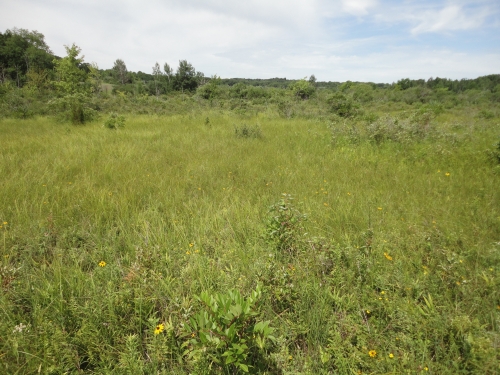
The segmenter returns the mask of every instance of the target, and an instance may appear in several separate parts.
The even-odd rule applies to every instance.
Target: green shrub
[[[111,113],[106,121],[105,120],[104,126],[110,129],[114,129],[123,128],[125,123],[125,118],[123,115],[119,115],[116,113]]]
[[[330,106],[331,111],[341,117],[347,118],[348,117],[354,117],[357,113],[357,107],[352,100],[345,95],[341,93],[336,93],[327,98],[327,102]]]
[[[93,108],[93,104],[90,97],[82,93],[75,93],[73,94],[69,94],[59,98],[54,99],[49,102],[49,105],[53,112],[62,120],[69,121],[74,124],[82,124],[93,121],[98,118],[98,112]]]
[[[302,79],[295,82],[291,85],[290,84],[289,89],[292,91],[293,95],[299,98],[304,100],[309,98],[314,94],[316,89],[315,88],[311,83],[304,79]]]

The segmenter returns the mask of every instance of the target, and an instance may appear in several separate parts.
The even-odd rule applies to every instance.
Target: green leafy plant
[[[312,96],[315,92],[315,88],[311,82],[310,82],[305,79],[302,79],[295,82],[291,85],[290,84],[289,89],[292,91],[293,95],[301,99],[307,99]]]
[[[49,106],[57,115],[62,121],[69,121],[75,124],[83,124],[94,120],[98,117],[98,113],[92,106],[91,98],[87,95],[83,93],[75,93],[73,94],[69,94],[59,98],[54,99],[49,102]]]
[[[116,129],[124,127],[125,122],[125,118],[123,115],[119,115],[116,113],[111,113],[107,120],[105,121],[104,126],[110,129]]]
[[[306,216],[296,209],[292,203],[293,199],[290,194],[283,194],[280,200],[269,208],[269,217],[266,224],[266,241],[270,244],[280,253],[286,253],[291,255],[296,254],[300,245],[300,236],[304,231],[303,223],[306,219]]]
[[[204,305],[202,310],[190,318],[190,323],[185,326],[185,336],[187,340],[183,345],[186,349],[184,354],[188,359],[201,367],[208,367],[211,371],[218,372],[222,369],[227,373],[250,372],[254,373],[265,364],[265,352],[269,341],[274,341],[273,328],[269,327],[270,321],[259,321],[258,303],[262,293],[259,285],[247,298],[243,297],[239,291],[233,290],[223,293],[212,295],[207,292],[203,292],[195,298]]]
[[[332,95],[327,99],[327,103],[330,105],[331,111],[339,116],[344,118],[353,117],[357,114],[357,107],[352,100],[342,93],[337,93]]]

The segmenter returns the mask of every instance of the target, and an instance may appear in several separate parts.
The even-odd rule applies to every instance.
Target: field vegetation
[[[84,65],[77,46],[72,45],[65,58],[55,59],[46,70],[37,70],[37,85],[28,71],[5,69],[0,89],[0,373],[11,374],[496,374],[500,373],[500,91],[498,75],[460,81],[437,79],[380,85],[369,83],[319,83],[313,78],[291,81],[260,81],[254,86],[249,80],[206,78],[183,60],[176,71],[156,64],[150,81],[137,80],[118,59],[112,80],[95,66]],[[8,38],[26,38],[27,31],[14,30]]]

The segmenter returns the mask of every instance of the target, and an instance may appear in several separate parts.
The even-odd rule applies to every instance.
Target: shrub
[[[341,93],[336,93],[327,98],[327,102],[330,106],[331,111],[341,117],[347,118],[348,117],[354,117],[357,113],[357,107],[350,98],[345,95]]]
[[[116,129],[124,127],[125,122],[125,118],[123,115],[119,115],[116,113],[111,113],[107,120],[105,121],[104,126],[110,129]]]
[[[313,95],[315,91],[315,88],[311,83],[304,79],[302,79],[295,82],[291,85],[290,84],[289,88],[293,93],[293,95],[300,98],[301,99],[307,99]]]
[[[374,122],[367,127],[368,138],[372,141],[378,144],[388,140],[395,142],[406,143],[412,141],[421,140],[431,135],[434,129],[431,123],[433,117],[432,113],[425,111],[416,111],[411,114],[405,119],[398,118],[393,116],[387,115]]]
[[[69,94],[59,98],[54,99],[49,102],[49,105],[55,114],[59,116],[63,120],[71,121],[74,124],[83,124],[95,120],[98,116],[98,112],[92,107],[91,98],[82,93],[76,93],[74,94]]]

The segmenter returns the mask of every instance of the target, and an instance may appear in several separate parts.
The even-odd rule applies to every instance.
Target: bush
[[[125,122],[125,118],[123,115],[119,115],[116,113],[111,113],[107,120],[105,121],[104,126],[110,129],[116,129],[124,127]]]
[[[293,93],[293,95],[300,98],[301,99],[307,99],[313,95],[316,89],[315,88],[311,83],[304,79],[303,79],[293,83],[293,84],[289,86],[289,88]]]
[[[341,117],[347,118],[348,117],[354,117],[357,113],[357,107],[350,98],[345,95],[341,93],[336,93],[327,98],[327,103],[330,105],[331,111]]]
[[[434,131],[431,121],[433,117],[432,113],[425,111],[416,111],[409,115],[407,119],[402,119],[388,115],[381,118],[368,126],[367,130],[369,139],[378,144],[388,140],[395,142],[405,143],[417,140],[421,140],[429,136]]]
[[[98,112],[92,107],[92,103],[90,97],[82,93],[77,93],[73,94],[69,94],[59,98],[54,99],[49,102],[49,105],[53,112],[63,120],[69,121],[75,124],[83,124],[94,120],[98,118]]]

